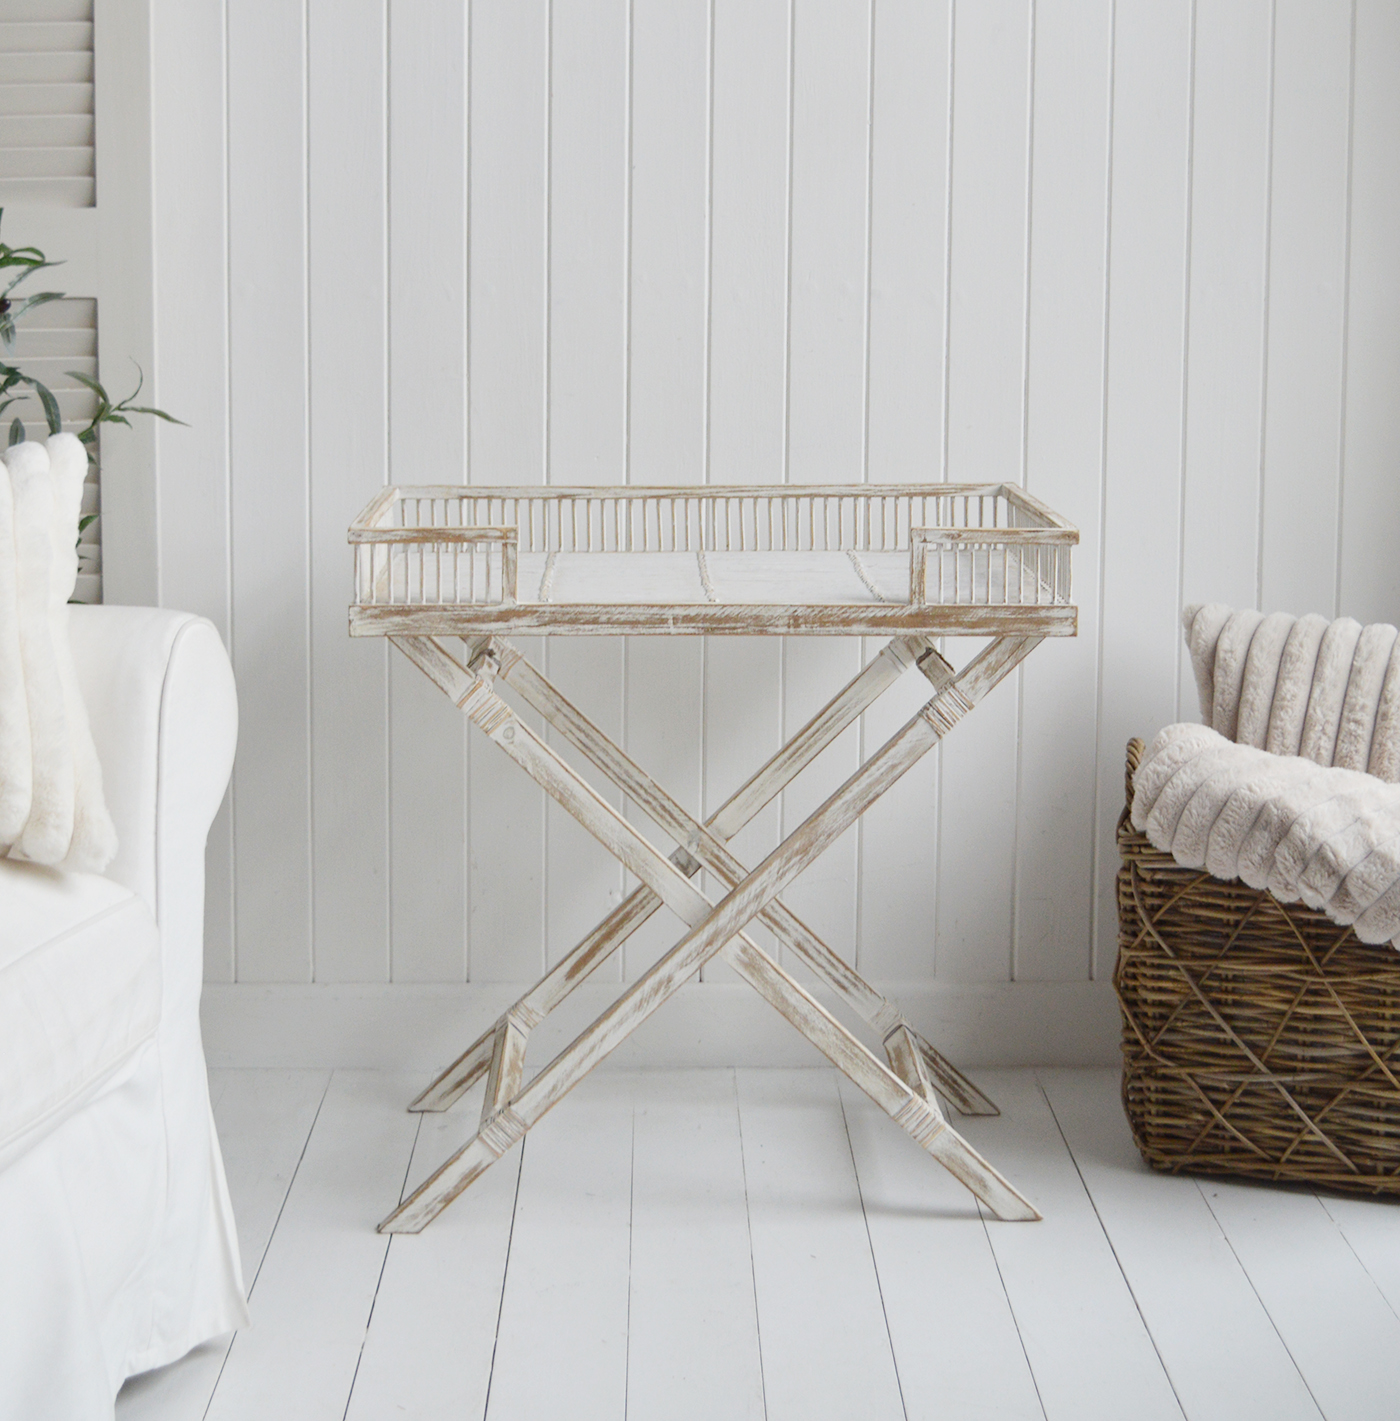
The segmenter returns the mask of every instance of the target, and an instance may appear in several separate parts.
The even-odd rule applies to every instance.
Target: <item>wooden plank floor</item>
[[[472,1131],[473,1099],[445,1116],[410,1117],[401,1109],[422,1082],[388,1073],[285,1071],[213,1072],[212,1087],[251,1291],[252,1327],[123,1388],[119,1421],[255,1421],[283,1417],[613,1421],[903,1419],[1090,1421],[1094,1418],[1185,1418],[1189,1421],[1390,1421],[1400,1413],[1400,1206],[1150,1173],[1132,1148],[1112,1071],[1030,1070],[977,1073],[1004,1115],[958,1124],[1046,1213],[1042,1224],[999,1224],[857,1092],[829,1071],[598,1072],[420,1237],[375,1235],[374,1222]]]

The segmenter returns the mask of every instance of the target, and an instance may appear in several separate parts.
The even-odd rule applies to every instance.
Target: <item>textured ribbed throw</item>
[[[1184,622],[1205,724],[1170,725],[1156,736],[1135,775],[1132,822],[1156,847],[1171,853],[1179,864],[1267,890],[1282,902],[1301,901],[1354,930],[1362,941],[1400,943],[1400,785],[1400,651],[1394,626],[1361,626],[1354,621],[1236,611],[1217,605],[1187,607]]]

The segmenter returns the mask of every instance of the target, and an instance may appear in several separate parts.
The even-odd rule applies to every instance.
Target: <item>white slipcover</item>
[[[138,938],[138,908],[153,917],[159,936],[160,1016],[155,1030],[85,1103],[35,1132],[31,1146],[0,1171],[0,1421],[106,1421],[125,1376],[174,1360],[202,1341],[243,1324],[247,1318],[235,1231],[209,1101],[197,1012],[203,971],[204,849],[208,828],[228,782],[236,733],[236,704],[231,668],[214,627],[196,616],[153,609],[74,607],[69,629],[120,847],[104,876],[116,890],[103,910]],[[0,879],[0,936],[17,944],[20,895],[8,878]],[[18,963],[40,947],[0,954]],[[89,984],[73,982],[74,1001]]]

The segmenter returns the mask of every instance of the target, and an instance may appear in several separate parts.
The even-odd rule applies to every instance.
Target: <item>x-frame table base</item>
[[[484,1074],[487,1078],[479,1131],[378,1227],[385,1232],[418,1232],[474,1181],[595,1066],[711,959],[721,957],[1001,1220],[1037,1220],[1039,1213],[949,1125],[938,1101],[939,1090],[963,1113],[995,1114],[995,1106],[911,1027],[899,1012],[779,901],[781,891],[1028,655],[1041,638],[1005,635],[993,641],[956,673],[923,637],[896,638],[703,825],[691,816],[502,639],[485,637],[459,656],[449,643],[430,637],[394,637],[395,644],[494,741],[638,878],[642,884],[410,1105],[415,1110],[446,1110]],[[935,691],[922,708],[750,873],[727,848],[727,841],[908,668],[917,664]],[[526,1085],[521,1085],[528,1033],[664,903],[690,927],[687,934]],[[667,857],[654,847],[515,714],[494,688],[501,679],[654,820],[679,846]],[[880,1034],[889,1063],[881,1062],[744,932],[756,919]],[[729,890],[714,904],[691,881],[703,866]]]

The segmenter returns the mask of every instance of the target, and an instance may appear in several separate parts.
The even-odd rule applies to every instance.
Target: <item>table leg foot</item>
[[[958,1133],[950,1128],[946,1128],[923,1143],[925,1149],[974,1194],[1000,1221],[1039,1221],[1043,1215],[1022,1195]]]
[[[444,1164],[377,1226],[378,1233],[419,1233],[461,1193],[499,1159],[509,1145],[498,1148],[499,1140],[487,1141],[487,1131],[483,1130],[447,1160]],[[510,1143],[524,1134],[523,1127]]]
[[[917,1032],[909,1028],[910,1033],[918,1049],[928,1073],[946,1100],[963,1116],[1000,1116],[999,1108],[964,1074]]]
[[[501,1023],[497,1022],[444,1071],[407,1107],[410,1112],[442,1112],[447,1110],[479,1080],[488,1072],[491,1063],[495,1042]]]

